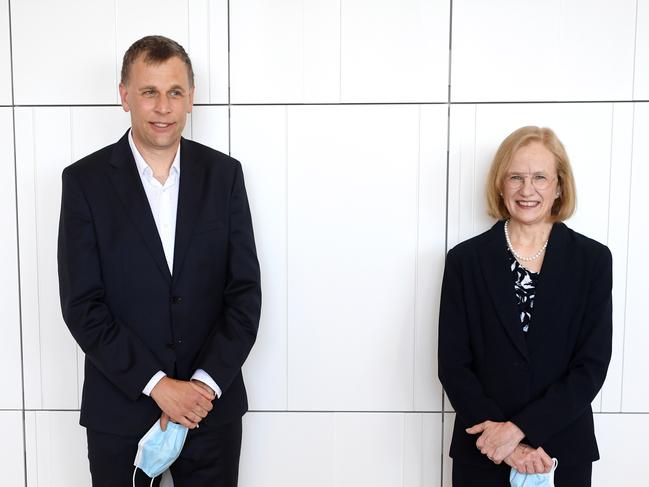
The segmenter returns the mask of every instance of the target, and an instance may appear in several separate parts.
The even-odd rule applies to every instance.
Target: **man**
[[[64,169],[58,255],[61,302],[65,322],[86,356],[80,423],[87,428],[89,463],[94,486],[116,487],[149,484],[150,480],[140,470],[132,481],[138,440],[159,419],[163,430],[170,419],[190,429],[181,455],[171,468],[175,487],[229,487],[237,485],[242,416],[248,408],[241,368],[256,338],[261,303],[259,271],[248,203],[240,163],[223,154],[180,137],[192,107],[194,84],[191,62],[184,49],[175,41],[159,36],[148,36],[136,42],[125,52],[119,88],[123,109],[131,114],[131,129],[116,143],[86,157]]]

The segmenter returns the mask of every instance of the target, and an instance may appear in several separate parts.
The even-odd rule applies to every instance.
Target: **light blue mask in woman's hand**
[[[510,474],[510,481],[511,487],[555,487],[554,480],[554,473],[558,465],[558,459],[553,458],[554,465],[549,473],[543,474],[531,474],[521,473],[512,467]]]
[[[152,479],[161,474],[178,458],[184,444],[188,431],[186,427],[170,421],[167,425],[166,431],[162,431],[160,425],[159,419],[139,441],[137,453],[134,461],[135,469],[133,478],[135,479],[135,471],[139,468],[145,472]]]

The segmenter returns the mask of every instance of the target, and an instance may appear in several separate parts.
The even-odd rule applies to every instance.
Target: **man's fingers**
[[[163,412],[160,419],[160,426],[162,431],[166,431],[167,426],[169,419],[168,415]]]
[[[198,423],[193,421],[189,418],[185,416],[184,416],[180,418],[179,423],[189,429],[193,429],[198,427]]]
[[[211,401],[215,399],[215,395],[213,391],[208,386],[204,384],[199,381],[194,381],[193,379],[190,383],[194,389],[200,393],[206,400]]]
[[[195,404],[196,407],[192,408],[197,411],[202,410],[204,410],[208,412],[212,410],[213,408],[212,402],[208,400],[203,397],[199,397],[197,402]]]

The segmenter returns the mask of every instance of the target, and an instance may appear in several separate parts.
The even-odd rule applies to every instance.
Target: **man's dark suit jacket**
[[[241,368],[255,340],[259,320],[261,299],[259,270],[248,203],[240,164],[232,158],[195,142],[181,139],[180,180],[173,271],[169,270],[150,207],[139,177],[126,133],[119,141],[84,158],[64,170],[58,253],[60,289],[63,317],[72,334],[85,353],[85,376],[81,409],[81,424],[96,431],[140,437],[160,417],[160,411],[152,399],[142,394],[143,388],[159,369],[174,378],[188,380],[196,369],[203,368],[222,389],[222,397],[214,401],[214,408],[201,423],[201,431],[239,418],[248,409]]]
[[[467,434],[464,429],[486,420],[514,422],[526,435],[525,442],[535,447],[542,446],[547,453],[564,465],[591,462],[599,458],[594,432],[591,403],[604,382],[611,354],[612,330],[612,259],[607,247],[573,231],[562,223],[555,223],[552,229],[537,288],[528,336],[524,337],[515,301],[514,284],[502,222],[498,222],[490,230],[457,246],[448,253],[442,289],[439,328],[439,377],[457,414],[449,455],[457,462],[488,467],[494,465],[474,446],[478,436]]]

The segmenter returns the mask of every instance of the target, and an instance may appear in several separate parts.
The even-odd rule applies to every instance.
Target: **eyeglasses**
[[[505,186],[513,190],[521,189],[525,184],[525,180],[529,178],[533,187],[538,190],[544,190],[548,188],[555,179],[555,177],[550,177],[543,173],[535,173],[531,175],[518,173],[511,173],[506,176],[504,182]]]

